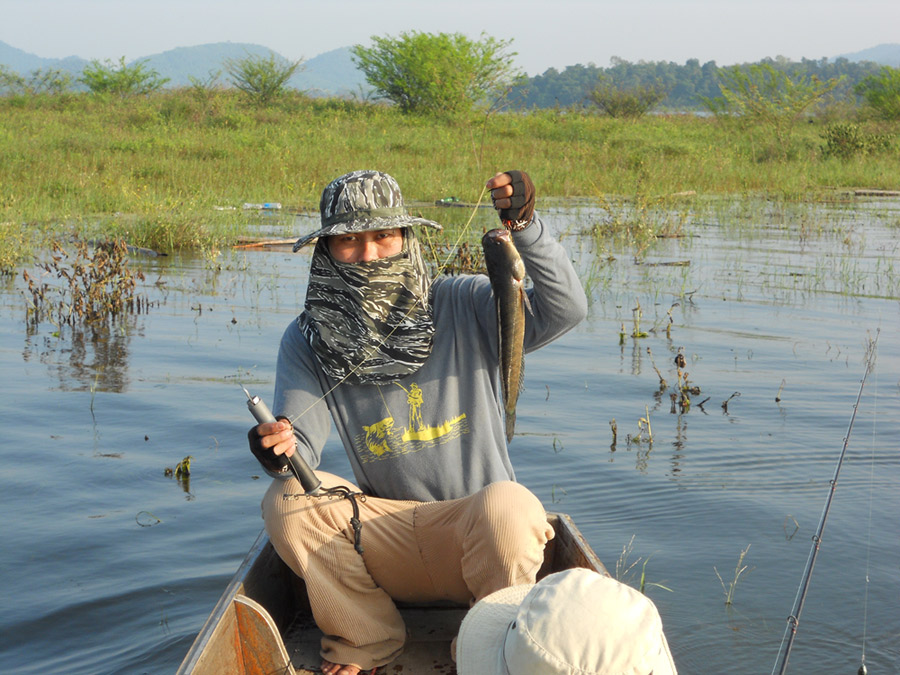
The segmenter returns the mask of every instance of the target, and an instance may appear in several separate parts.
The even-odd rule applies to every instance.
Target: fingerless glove
[[[248,432],[248,440],[251,451],[266,471],[277,473],[283,473],[286,469],[289,463],[288,457],[281,455],[276,455],[272,449],[263,447],[261,443],[261,437],[257,431],[257,427],[253,426]],[[287,418],[280,416],[279,420]]]
[[[529,223],[533,217],[535,201],[535,186],[526,172],[514,170],[504,172],[511,176],[512,195],[509,199],[511,203],[509,208],[500,209],[499,216],[502,221],[524,222]]]

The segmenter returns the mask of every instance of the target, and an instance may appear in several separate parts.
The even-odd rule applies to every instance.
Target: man
[[[278,554],[306,582],[314,617],[322,633],[322,671],[328,675],[355,675],[388,663],[401,653],[407,631],[393,601],[451,600],[470,604],[503,587],[534,582],[546,542],[553,536],[538,498],[516,483],[508,453],[499,392],[497,314],[487,277],[478,274],[430,279],[412,226],[440,227],[437,223],[408,215],[395,179],[378,171],[356,171],[335,179],[324,189],[320,203],[322,228],[298,240],[295,250],[316,238],[304,311],[286,330],[279,350],[273,408],[280,421],[256,426],[249,434],[251,449],[275,480],[261,504],[267,531]],[[535,188],[526,173],[513,171],[496,175],[486,184],[534,283],[528,292],[533,313],[526,316],[525,351],[535,350],[575,326],[586,314],[586,298],[568,256],[534,214]],[[283,499],[302,490],[287,470],[287,456],[296,451],[314,468],[334,422],[365,500]],[[351,522],[357,505],[362,526],[362,554]],[[318,472],[324,486],[347,485],[340,477]]]

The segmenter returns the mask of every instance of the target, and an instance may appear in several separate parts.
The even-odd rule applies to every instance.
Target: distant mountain
[[[78,76],[89,61],[73,56],[62,59],[44,58],[31,54],[0,41],[0,64],[15,72],[22,74],[29,74],[36,70],[58,69],[70,73],[74,76]]]
[[[227,82],[226,63],[230,60],[236,61],[251,56],[267,57],[271,55],[287,61],[283,56],[262,45],[226,42],[179,48],[139,59],[147,61],[147,67],[154,69],[162,76],[170,79],[169,87],[189,86],[192,78],[204,82],[219,74],[219,82]],[[365,85],[365,79],[352,62],[350,48],[339,48],[325,53],[303,62],[300,69],[289,81],[288,86],[306,91],[313,95],[338,95],[359,92],[359,88]]]
[[[250,55],[268,56],[272,52],[276,57],[285,58],[269,48],[256,44],[221,42],[195,46],[178,48],[132,60],[130,65],[137,61],[144,61],[163,78],[169,78],[168,87],[179,87],[191,85],[191,78],[201,82],[210,82],[217,73],[219,83],[227,83],[225,64],[229,59],[238,60]],[[345,95],[365,95],[369,88],[362,73],[353,64],[350,47],[343,47],[310,58],[289,82],[289,86],[305,91],[314,96]],[[75,80],[90,61],[76,56],[59,59],[38,57],[0,41],[0,65],[26,76],[36,70],[58,69],[72,74]],[[883,44],[872,48],[833,58],[844,58],[853,62],[868,61],[900,68],[900,44]],[[109,59],[115,64],[119,56]]]
[[[170,78],[167,87],[182,87],[191,85],[191,77],[203,83],[218,75],[221,81],[225,81],[225,62],[230,59],[238,60],[252,55],[266,57],[273,51],[260,45],[244,43],[223,42],[187,47],[180,47],[160,53],[142,57],[131,62],[142,61],[146,63],[146,67],[155,70],[162,78]]]
[[[293,85],[308,91],[311,95],[332,93],[341,95],[365,93],[371,89],[362,73],[353,62],[350,47],[344,47],[321,54],[305,62],[303,71],[296,75],[292,80]]]
[[[284,57],[266,47],[255,44],[223,42],[189,47],[182,47],[132,60],[129,65],[139,61],[146,62],[146,66],[169,80],[167,87],[189,86],[192,78],[201,82],[210,82],[218,73],[218,82],[227,83],[225,63],[229,60],[239,60],[251,55]],[[364,76],[353,65],[349,46],[327,52],[305,61],[300,70],[289,82],[289,86],[320,96],[357,94],[368,89]],[[36,70],[57,69],[71,73],[76,79],[90,61],[75,56],[62,59],[41,58],[0,41],[0,64],[25,76]],[[115,63],[119,59],[110,59]]]
[[[900,44],[882,44],[877,46],[853,53],[840,55],[837,59],[843,57],[850,61],[858,62],[863,61],[871,61],[883,65],[895,67],[900,67]]]

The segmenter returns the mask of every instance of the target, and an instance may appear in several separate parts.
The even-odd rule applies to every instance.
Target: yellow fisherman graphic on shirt
[[[455,439],[469,431],[465,412],[434,426],[429,426],[424,423],[422,413],[424,398],[421,388],[414,382],[408,389],[394,382],[407,393],[408,413],[408,426],[398,428],[394,417],[390,415],[369,425],[363,425],[363,432],[355,440],[360,461],[365,463],[435,447],[447,441]]]

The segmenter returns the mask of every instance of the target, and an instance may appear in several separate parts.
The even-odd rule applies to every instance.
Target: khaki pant
[[[399,501],[369,497],[359,502],[364,553],[361,557],[354,548],[354,535],[350,522],[352,506],[349,500],[320,498],[283,499],[281,495],[303,493],[297,481],[275,480],[261,503],[265,527],[276,551],[285,563],[306,582],[314,618],[323,633],[321,656],[334,663],[353,664],[365,670],[388,663],[402,652],[407,630],[393,601],[427,601],[443,599],[470,604],[499,589],[518,584],[533,583],[543,559],[544,545],[554,536],[540,501],[524,487],[514,482],[497,482],[466,498],[440,502]],[[343,485],[357,489],[332,473],[317,472],[324,486]]]

